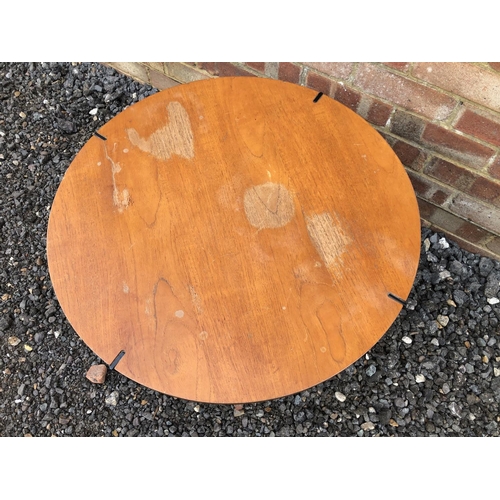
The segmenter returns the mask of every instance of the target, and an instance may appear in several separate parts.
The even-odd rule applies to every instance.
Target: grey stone
[[[491,298],[496,297],[500,289],[500,271],[492,271],[488,276],[487,281],[485,287],[485,291],[484,293],[487,298]]]
[[[449,321],[449,317],[444,315],[438,315],[437,318],[438,323],[442,326],[445,327],[448,325]]]
[[[498,426],[497,422],[493,421],[486,425],[486,430],[490,433],[494,433],[498,430]]]
[[[375,425],[370,421],[366,422],[365,421],[362,425],[361,423],[361,428],[365,431],[367,431],[375,429]]]
[[[336,393],[335,391],[335,396],[338,401],[343,402],[346,400],[346,396],[342,393],[337,391]]]
[[[105,403],[108,405],[112,406],[116,406],[118,403],[119,395],[118,391],[113,391],[109,396],[105,398]]]
[[[390,409],[386,408],[384,408],[379,411],[378,417],[379,415],[379,423],[382,425],[388,425],[390,420],[392,416]]]
[[[458,306],[462,306],[468,302],[469,301],[469,297],[466,293],[461,290],[454,290],[453,293],[453,298],[455,302],[456,302]]]
[[[57,122],[58,127],[63,133],[68,134],[72,134],[76,132],[76,126],[73,121],[62,119],[58,119]]]
[[[394,401],[395,406],[399,408],[403,408],[405,407],[405,403],[404,399],[400,398],[396,398]]]
[[[453,260],[449,265],[449,271],[454,274],[455,274],[461,278],[465,278],[468,274],[468,271],[466,267],[460,262],[456,260]]]
[[[486,277],[491,272],[494,267],[494,265],[493,261],[485,257],[480,258],[479,267],[479,272],[481,276]]]
[[[459,405],[455,402],[451,402],[453,403],[450,403],[449,408],[452,414],[453,415],[457,417],[461,418],[462,414],[462,410]]]
[[[448,278],[452,276],[451,275],[449,271],[446,270],[439,273],[439,275],[440,279],[443,280]]]
[[[500,377],[496,377],[492,379],[491,384],[491,388],[495,393],[500,394]]]
[[[449,244],[445,238],[440,238],[438,242],[438,246],[442,249],[446,249],[449,248]]]
[[[480,398],[478,398],[475,394],[471,393],[467,395],[466,400],[469,405],[478,404],[476,403],[480,402]]]

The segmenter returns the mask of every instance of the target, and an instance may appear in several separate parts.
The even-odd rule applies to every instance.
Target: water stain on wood
[[[140,137],[136,129],[133,128],[127,129],[127,134],[131,143],[143,151],[152,155],[161,160],[167,160],[174,154],[187,159],[192,159],[194,156],[194,142],[190,119],[185,108],[178,102],[174,101],[169,103],[167,107],[168,123],[154,132],[147,138]]]
[[[122,170],[121,166],[119,162],[115,162],[109,155],[106,145],[104,147],[105,151],[105,155],[107,159],[111,165],[111,169],[113,188],[113,193],[112,197],[114,206],[117,207],[119,212],[122,213],[129,205],[131,201],[129,192],[126,188],[120,191],[117,186],[116,178],[116,174]],[[113,148],[113,153],[116,148],[116,142]]]
[[[192,302],[193,305],[197,314],[201,314],[203,313],[203,309],[202,305],[201,300],[194,287],[190,284],[189,283],[188,287]]]
[[[306,223],[309,236],[319,255],[329,270],[340,271],[343,260],[343,256],[346,251],[346,247],[352,242],[343,229],[337,217],[326,212],[321,214],[315,214],[306,218]]]
[[[246,216],[251,225],[259,229],[270,228],[277,228],[285,226],[293,217],[295,212],[294,203],[291,195],[284,185],[270,182],[248,188],[244,196],[244,207]]]

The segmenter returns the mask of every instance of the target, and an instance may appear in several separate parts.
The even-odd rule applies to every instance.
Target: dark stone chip
[[[71,121],[62,119],[58,119],[57,122],[58,127],[63,133],[68,134],[72,134],[76,132],[77,130],[76,125]]]

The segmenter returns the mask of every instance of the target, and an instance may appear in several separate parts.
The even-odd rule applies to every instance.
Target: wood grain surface
[[[49,222],[47,247],[50,275],[58,300],[71,325],[91,349],[109,365],[121,351],[125,352],[115,369],[138,383],[170,395],[201,402],[232,403],[267,400],[298,392],[333,377],[368,351],[386,332],[403,307],[388,294],[407,299],[416,273],[420,249],[420,220],[414,191],[401,164],[384,139],[366,122],[340,103],[309,89],[279,81],[247,77],[213,79],[181,85],[156,94],[132,106],[103,126],[86,144],[66,172],[53,203]]]

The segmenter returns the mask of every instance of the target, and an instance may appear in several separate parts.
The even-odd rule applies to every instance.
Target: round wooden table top
[[[82,149],[68,169],[53,202],[48,229],[48,263],[53,286],[66,317],[86,344],[109,365],[123,351],[115,370],[143,385],[173,396],[201,402],[235,403],[267,400],[295,393],[327,380],[357,360],[381,338],[403,307],[395,298],[406,299],[414,281],[420,254],[420,221],[416,199],[407,174],[389,145],[370,125],[345,106],[310,89],[275,80],[239,77],[206,80],[182,85],[158,93],[130,107],[102,127]]]

